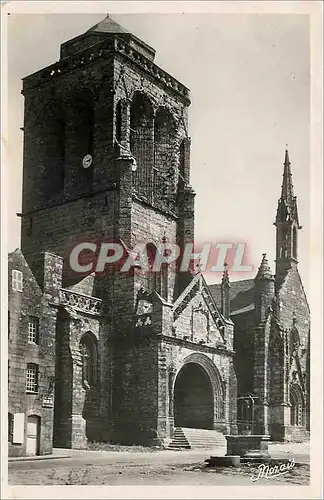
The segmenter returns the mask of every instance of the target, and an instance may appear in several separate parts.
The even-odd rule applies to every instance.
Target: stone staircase
[[[221,433],[217,431],[204,429],[184,428],[177,427],[174,431],[173,439],[169,445],[167,449],[217,449],[221,452],[226,452],[226,441],[225,436]]]

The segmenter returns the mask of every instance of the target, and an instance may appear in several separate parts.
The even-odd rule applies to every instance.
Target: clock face
[[[92,162],[92,156],[89,154],[88,154],[83,158],[82,163],[83,168],[89,168],[91,166]]]

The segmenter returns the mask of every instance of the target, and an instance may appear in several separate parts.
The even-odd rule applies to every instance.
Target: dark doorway
[[[185,427],[211,429],[213,428],[214,412],[213,390],[208,376],[204,369],[197,364],[193,363],[186,363],[176,378],[174,393],[174,421],[176,427]]]

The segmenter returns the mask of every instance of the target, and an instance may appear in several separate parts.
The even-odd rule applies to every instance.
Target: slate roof
[[[108,14],[104,19],[87,30],[86,33],[94,33],[100,35],[106,35],[113,34],[122,35],[127,41],[132,40],[138,44],[144,51],[146,57],[153,60],[155,56],[155,49],[129,31],[129,30],[125,28],[112,19]]]
[[[129,31],[124,28],[120,25],[114,21],[108,16],[107,17],[95,25],[90,28],[87,32],[111,33],[129,33]]]
[[[247,279],[249,280],[234,281],[230,283],[230,305],[231,315],[238,314],[245,312],[251,311],[255,308],[254,295],[254,279]],[[209,285],[209,289],[218,307],[222,306],[221,305],[221,284],[216,284],[212,285]]]

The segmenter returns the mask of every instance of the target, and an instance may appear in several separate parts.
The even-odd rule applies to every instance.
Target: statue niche
[[[201,301],[198,306],[192,308],[191,327],[191,340],[202,343],[207,343],[209,340],[210,327],[209,320],[209,315],[208,310],[204,306]]]

